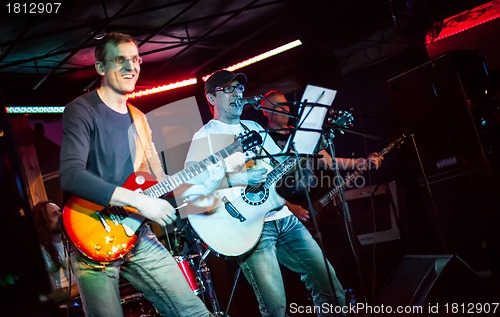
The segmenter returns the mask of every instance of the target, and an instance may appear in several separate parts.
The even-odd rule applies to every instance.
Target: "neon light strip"
[[[303,44],[300,40],[296,40],[251,58],[225,68],[226,70],[233,71],[255,63],[294,48]],[[132,99],[167,91],[196,84],[198,80],[195,78],[191,78],[185,80],[156,87],[137,91],[127,95],[127,99]],[[54,106],[49,107],[37,106],[12,106],[6,108],[7,113],[12,114],[38,114],[61,113],[64,111],[64,106],[60,107]],[[205,82],[211,74],[201,77]]]
[[[299,39],[289,43],[256,56],[251,58],[235,64],[225,68],[226,70],[233,71],[255,63],[268,58],[286,51],[296,47],[302,45],[302,43]],[[213,73],[207,75],[202,77],[203,81],[206,81]]]
[[[6,108],[6,112],[9,114],[48,114],[63,113],[65,106],[51,106],[47,107],[41,106],[11,106]],[[153,94],[170,90],[191,85],[196,84],[197,82],[196,78],[193,78],[161,86],[143,90],[131,93],[127,95],[127,99],[131,99],[139,97]]]
[[[7,113],[10,114],[46,114],[63,113],[65,106],[8,106],[10,107],[5,107]]]
[[[443,20],[443,25],[442,29],[436,38],[432,38],[432,34],[430,31],[426,36],[426,45],[443,39],[463,32],[467,30],[478,26],[499,18],[500,16],[500,6],[498,5],[498,1],[491,1],[491,2],[481,5],[472,9],[447,18]]]
[[[197,82],[196,78],[192,78],[181,81],[148,89],[138,91],[127,95],[127,99],[132,99],[148,95],[154,94],[171,90],[187,86],[196,84]]]
[[[274,49],[251,58],[230,66],[224,69],[231,71],[239,69],[257,62],[281,53],[296,47],[302,45],[302,43],[299,39]],[[162,92],[190,85],[196,84],[197,82],[196,78],[193,78],[182,81],[152,88],[138,91],[127,95],[127,99],[131,99],[153,94]],[[205,82],[211,74],[210,75],[203,76],[202,78]]]

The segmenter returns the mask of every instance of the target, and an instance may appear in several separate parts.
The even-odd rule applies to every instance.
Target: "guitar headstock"
[[[354,116],[349,112],[341,110],[335,110],[331,109],[328,113],[326,124],[327,129],[322,133],[321,138],[317,146],[318,151],[328,148],[328,144],[334,137],[334,130],[339,130],[342,134],[344,129],[353,127]]]
[[[398,147],[399,148],[404,142],[408,136],[409,135],[403,134],[402,135],[398,137],[398,138],[394,140],[394,146]]]
[[[388,153],[390,151],[395,148],[399,148],[403,143],[408,136],[406,134],[402,134],[402,135],[392,141],[392,142],[379,152],[380,155],[384,155]]]
[[[243,151],[247,151],[252,148],[258,146],[262,144],[262,138],[260,134],[258,132],[254,131],[248,131],[248,132],[238,137],[242,147]]]
[[[328,112],[327,123],[329,125],[333,127],[334,128],[341,128],[339,129],[351,128],[353,125],[354,118],[352,114],[350,112],[342,110],[333,110],[333,109]]]

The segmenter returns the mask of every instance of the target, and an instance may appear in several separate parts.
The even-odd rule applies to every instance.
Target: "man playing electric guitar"
[[[311,235],[303,225],[290,211],[285,205],[285,201],[278,196],[272,210],[261,210],[263,217],[263,230],[251,251],[239,257],[238,262],[245,276],[253,288],[259,304],[259,308],[263,316],[284,316],[286,312],[286,297],[279,264],[283,265],[300,275],[317,306],[339,307],[345,305],[344,291],[330,263],[327,270],[321,250]],[[223,144],[219,144],[215,141],[239,134],[248,130],[263,131],[262,127],[255,122],[247,120],[239,120],[244,107],[236,105],[235,100],[242,97],[247,78],[244,74],[234,74],[224,69],[213,74],[205,83],[205,92],[208,103],[213,109],[214,119],[210,121],[195,134],[186,161],[186,167],[198,161],[205,155],[218,151]],[[243,228],[255,211],[259,211],[260,201],[269,201],[274,193],[273,183],[280,174],[277,169],[285,171],[295,165],[292,159],[290,164],[286,163],[290,158],[284,157],[277,157],[273,159],[256,160],[256,166],[238,172],[227,174],[221,182],[220,188],[227,187],[234,189],[235,194],[216,197],[223,203],[223,207],[216,207],[217,211],[211,214],[209,209],[205,215],[194,215],[193,220],[202,217],[213,219],[211,226],[212,231],[223,233],[233,228],[217,228],[218,220],[223,217],[233,219],[234,227]],[[280,153],[280,149],[271,138],[263,134],[263,155]],[[220,243],[232,244],[232,239],[226,239]],[[336,315],[333,309],[325,315]],[[249,213],[243,214],[246,209],[251,209]],[[262,163],[266,168],[259,167]]]
[[[126,95],[134,90],[139,75],[142,59],[139,55],[137,42],[130,36],[119,33],[108,33],[97,45],[95,51],[95,69],[103,79],[100,87],[75,99],[66,106],[63,116],[63,136],[61,152],[60,175],[62,189],[81,198],[102,206],[130,206],[143,216],[163,226],[171,223],[176,217],[174,209],[166,200],[148,196],[122,186],[128,176],[138,171],[147,172],[161,182],[165,177],[151,135],[151,131],[144,114],[136,108],[128,104]],[[71,263],[77,282],[86,316],[123,317],[118,283],[120,274],[148,299],[163,316],[212,316],[202,301],[193,293],[173,257],[157,239],[148,226],[144,225],[137,232],[138,239],[130,252],[117,260],[109,263],[95,263],[85,258],[85,254],[72,253]],[[223,172],[221,165],[215,164],[204,184],[189,187],[185,194],[206,194],[212,187],[216,187]],[[105,237],[111,243],[115,238],[111,233]],[[101,214],[103,228],[109,225]],[[83,227],[71,230],[87,230]],[[100,215],[95,211],[96,219]],[[101,245],[96,245],[96,251]]]

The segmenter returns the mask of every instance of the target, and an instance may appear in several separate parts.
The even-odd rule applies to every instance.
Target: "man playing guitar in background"
[[[290,134],[289,117],[278,113],[266,111],[265,109],[276,109],[282,112],[292,113],[285,96],[282,92],[275,90],[270,90],[264,96],[261,102],[264,116],[268,119],[268,126],[269,134],[282,149],[285,145]],[[375,151],[366,158],[348,158],[336,157],[336,164],[340,170],[353,170],[363,165],[370,164],[378,169],[384,158]],[[311,164],[306,164],[310,162],[305,162],[301,166],[310,167],[318,167],[324,170],[334,170],[332,156],[325,150],[323,149],[317,154],[323,156]],[[310,214],[308,210],[304,208],[299,204],[294,204],[287,201],[287,205],[291,212],[301,220],[305,222],[310,219]],[[294,183],[296,184],[300,178],[296,173],[284,177],[294,177]],[[302,173],[308,173],[314,178],[314,171],[303,170]],[[301,195],[301,193],[293,192],[292,195]],[[314,160],[314,158],[308,158],[308,160]],[[286,185],[284,190],[287,190]]]

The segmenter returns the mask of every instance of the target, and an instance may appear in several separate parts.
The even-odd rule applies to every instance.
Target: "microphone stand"
[[[292,118],[296,118],[293,114],[279,110],[276,110],[277,105],[283,104],[285,103],[278,103],[276,104],[274,109],[263,107],[260,105],[257,104],[253,106],[255,110],[261,110],[267,112],[269,112],[275,114],[277,113],[278,114]]]
[[[295,151],[294,142],[290,142],[298,130],[302,130],[301,126],[314,107],[329,107],[318,104],[319,99],[324,95],[322,93],[318,98],[316,102],[308,104],[307,99],[301,103],[302,107],[299,107],[299,112],[297,116],[299,118],[296,127],[292,128],[290,133],[288,146],[282,155],[295,156],[297,160],[297,168],[299,172],[300,179],[304,179],[304,174],[299,164],[301,157],[321,157],[321,156],[316,153],[312,156],[307,154],[300,154]],[[332,297],[336,300],[335,293],[335,289],[331,274],[332,274],[326,255],[321,233],[319,229],[316,217],[317,212],[314,208],[308,190],[305,186],[303,190],[307,201],[309,213],[310,212],[314,227],[317,233],[317,238],[316,240],[322,252],[324,263],[332,293]],[[311,106],[310,111],[303,118],[303,113],[306,109],[306,105]],[[281,113],[282,112],[274,109],[271,110],[267,108],[271,112]],[[310,131],[313,130],[321,133],[323,130],[305,129]],[[266,138],[267,136],[269,133],[266,134]],[[265,138],[263,142],[264,145]]]
[[[298,103],[293,102],[293,106],[297,104],[304,106],[299,108],[299,112],[297,116],[290,113],[275,109],[283,105],[290,105],[290,103],[288,102],[275,103],[273,108],[262,107],[260,104],[254,104],[253,106],[255,110],[260,110],[275,114],[286,116],[290,118],[297,119],[302,117],[303,110],[305,109],[305,106],[311,106],[311,111],[315,107],[323,107],[328,108],[328,106],[322,105],[316,102],[312,103],[308,103],[306,99],[304,102]],[[265,129],[265,136],[262,142],[264,145],[268,135],[272,132],[283,131],[291,131],[289,134],[289,139],[292,140],[297,130],[315,132],[321,133],[323,131],[318,129],[303,128],[299,126],[302,124],[300,121],[296,127],[283,128],[277,129],[273,129],[269,127]],[[260,154],[253,159],[272,158],[282,156],[292,156],[289,151],[290,151],[292,147],[289,143],[285,152],[280,154],[266,155],[262,155]],[[298,154],[294,156],[314,158],[321,158],[321,155],[313,154]],[[310,112],[301,120],[304,122]],[[318,101],[321,98],[322,94],[318,97]]]
[[[334,174],[334,184],[338,189],[338,199],[337,199],[341,206],[344,217],[344,226],[345,226],[350,248],[353,255],[359,280],[359,285],[363,302],[367,304],[366,294],[363,283],[362,278],[362,273],[359,260],[355,249],[355,245],[353,240],[354,232],[350,210],[345,197],[344,186],[344,178],[340,174],[340,173],[336,159],[335,148],[333,142],[334,134],[333,129],[330,129],[330,133],[328,133],[328,137],[326,139],[327,146],[331,155]],[[345,129],[339,129],[342,135],[345,131],[350,131]]]
[[[334,125],[328,124],[323,125],[327,128],[335,129],[340,130],[340,133],[345,134],[343,133],[348,133],[364,137],[365,138],[372,140],[380,140],[382,136],[378,135],[374,135],[363,132],[356,131],[352,129],[345,129],[345,128]]]

